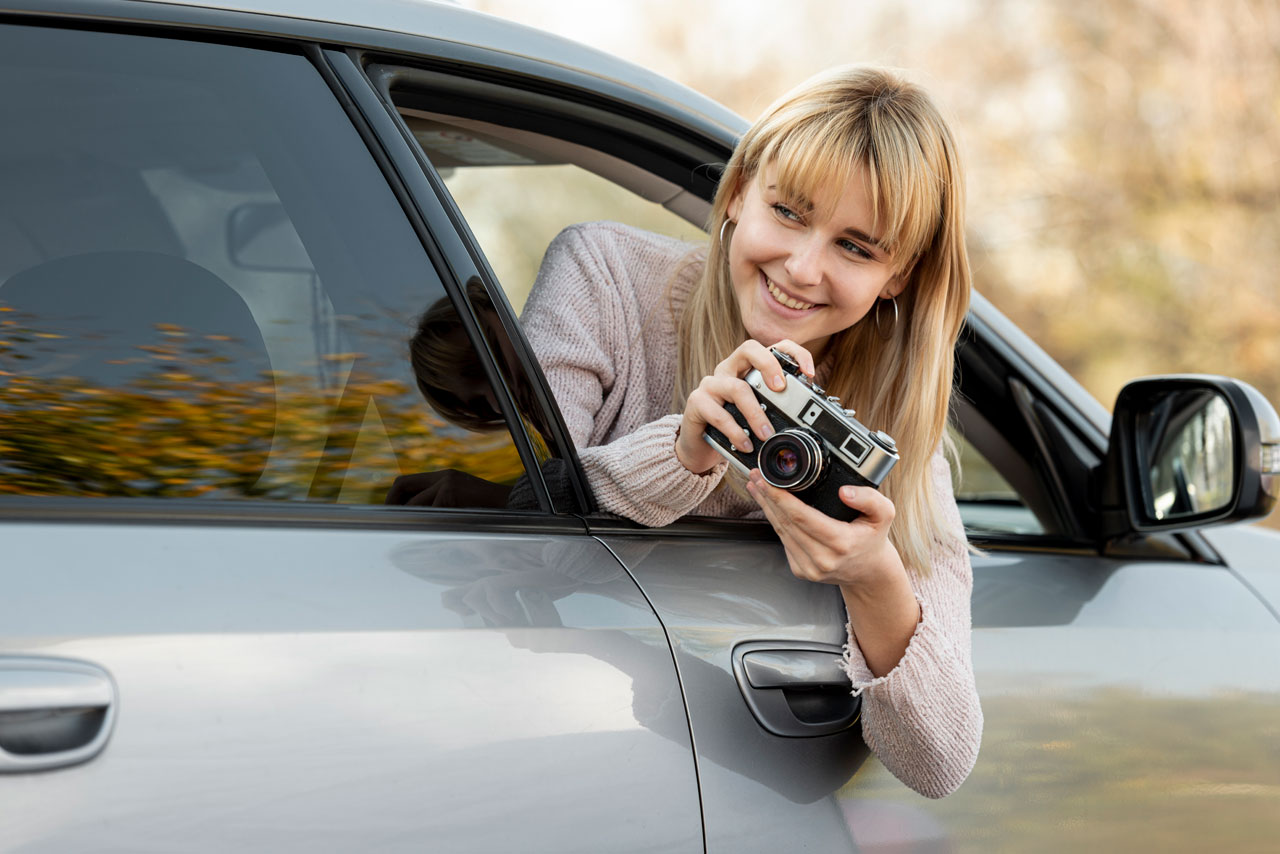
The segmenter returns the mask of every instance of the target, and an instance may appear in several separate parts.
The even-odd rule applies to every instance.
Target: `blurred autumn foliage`
[[[111,363],[136,362],[133,377],[112,386],[81,376],[26,372],[36,350],[63,336],[39,331],[30,318],[8,310],[0,318],[0,494],[238,498],[380,503],[396,475],[453,468],[496,483],[512,483],[524,470],[506,431],[478,435],[458,428],[437,417],[405,383],[380,377],[383,372],[359,354],[336,354],[357,364],[340,389],[317,389],[313,380],[267,372],[256,380],[230,379],[223,369],[227,361],[206,339],[223,336],[189,336],[173,325],[159,324],[155,343],[137,345],[136,357]]]

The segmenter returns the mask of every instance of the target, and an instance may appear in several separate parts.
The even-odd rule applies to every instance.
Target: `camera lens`
[[[802,490],[812,485],[822,473],[824,461],[822,447],[819,440],[807,431],[792,429],[775,434],[763,443],[758,456],[761,473],[765,481],[776,487],[795,491]]]
[[[799,458],[794,449],[789,447],[781,447],[774,450],[770,458],[772,468],[784,477],[793,477],[799,466]]]

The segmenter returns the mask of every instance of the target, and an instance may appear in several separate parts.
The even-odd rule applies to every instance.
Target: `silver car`
[[[0,850],[28,852],[132,851],[708,852],[986,850],[1262,850],[1280,835],[1280,574],[1274,533],[1236,523],[1268,512],[1278,488],[1280,426],[1270,405],[1245,384],[1219,377],[1161,377],[1129,385],[1110,414],[989,303],[977,297],[958,350],[959,505],[974,545],[974,662],[987,724],[978,766],[958,793],[935,803],[906,790],[869,755],[858,730],[858,704],[837,664],[846,618],[836,589],[795,580],[767,524],[696,517],[651,530],[597,512],[553,398],[522,334],[518,316],[543,248],[564,224],[602,218],[695,238],[742,119],[683,87],[580,45],[452,6],[399,2],[0,0],[0,773]]]

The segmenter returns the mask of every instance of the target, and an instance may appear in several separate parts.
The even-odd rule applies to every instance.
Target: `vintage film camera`
[[[771,390],[758,370],[752,370],[745,376],[776,433],[762,443],[752,434],[753,452],[740,453],[722,433],[710,425],[705,428],[704,439],[744,475],[757,466],[766,482],[796,494],[802,501],[839,520],[850,521],[860,514],[839,500],[838,489],[847,484],[879,487],[899,458],[893,438],[881,431],[870,431],[854,418],[854,412],[843,408],[839,399],[804,377],[796,360],[780,350],[770,349],[782,367],[786,388],[781,393]],[[748,433],[750,426],[735,405],[729,403],[724,407]]]

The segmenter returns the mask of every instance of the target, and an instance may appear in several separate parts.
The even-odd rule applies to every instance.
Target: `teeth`
[[[792,298],[783,292],[770,280],[766,276],[766,281],[769,292],[777,301],[786,306],[794,309],[805,310],[812,308],[815,304],[802,302]]]

